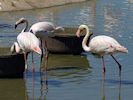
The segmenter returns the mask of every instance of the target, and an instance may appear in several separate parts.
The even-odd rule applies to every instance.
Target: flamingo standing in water
[[[86,30],[86,34],[82,42],[82,46],[85,51],[88,52],[92,52],[92,53],[97,55],[101,57],[102,58],[103,70],[104,75],[106,70],[105,68],[104,59],[104,55],[111,55],[111,56],[115,61],[118,64],[119,68],[119,74],[121,77],[121,64],[117,61],[113,55],[115,53],[119,52],[126,53],[128,52],[127,48],[126,48],[118,43],[114,38],[108,36],[102,35],[97,36],[91,39],[89,43],[89,46],[86,45],[88,39],[90,39],[90,38],[93,33],[89,31],[89,29],[87,25],[80,25],[76,33],[77,37],[80,37],[80,33],[84,30]]]
[[[19,53],[23,52],[24,54],[24,58],[26,63],[25,70],[27,70],[28,69],[26,57],[26,54],[30,52],[35,52],[41,55],[42,53],[41,48],[38,46],[40,46],[40,42],[38,38],[33,34],[29,32],[24,32],[22,31],[17,37],[17,42],[13,42],[15,43],[11,46],[11,52],[14,53],[14,52]],[[34,71],[34,66],[32,66],[32,71]],[[33,55],[32,57],[32,65],[33,63]]]
[[[55,34],[52,34],[58,31],[64,31],[64,28],[59,26],[57,28],[53,23],[49,22],[40,22],[33,24],[29,30],[29,32],[33,33],[34,34],[39,38],[40,38],[41,42],[41,48],[43,52],[42,39],[49,36],[53,36]],[[21,18],[16,22],[15,27],[16,28],[19,24],[26,23],[26,25],[23,31],[26,31],[28,28],[28,22],[26,18]],[[47,43],[45,40],[44,44],[45,42],[44,46],[45,50],[45,57],[47,63],[48,57]],[[46,65],[45,67],[45,71],[47,69]],[[42,51],[42,55],[43,57],[43,53]],[[43,58],[42,56],[41,59]]]

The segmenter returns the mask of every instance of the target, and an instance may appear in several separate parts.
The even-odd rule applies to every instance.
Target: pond
[[[39,67],[40,61],[39,63],[40,56],[34,53],[35,65],[35,73],[33,74],[30,69],[31,69],[31,59],[30,54],[28,59],[29,71],[26,73],[24,73],[24,79],[0,79],[0,86],[1,90],[0,99],[5,100],[66,100],[89,100],[87,99],[94,100],[132,100],[133,96],[132,94],[133,92],[133,61],[132,63],[133,53],[132,51],[133,47],[133,27],[132,29],[133,23],[133,0],[88,0],[85,2],[65,5],[61,6],[42,9],[37,9],[22,11],[0,12],[0,46],[11,46],[14,41],[16,41],[16,37],[22,29],[24,25],[22,25],[16,30],[14,29],[14,25],[16,21],[21,17],[25,17],[29,20],[30,26],[34,23],[40,21],[50,21],[58,25],[65,27],[70,27],[77,28],[81,24],[85,24],[89,26],[90,30],[94,32],[94,36],[103,34],[114,37],[117,40],[129,50],[128,54],[116,54],[115,57],[122,65],[121,85],[119,79],[119,73],[118,67],[114,61],[110,56],[105,56],[105,60],[106,68],[107,69],[106,74],[105,81],[103,81],[102,72],[102,66],[101,59],[94,56],[92,54],[83,52],[81,55],[50,55],[48,65],[49,69],[47,73],[39,73]]]

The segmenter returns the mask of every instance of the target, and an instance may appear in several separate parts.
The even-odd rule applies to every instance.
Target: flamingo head
[[[21,51],[21,50],[18,43],[16,42],[14,42],[10,49],[10,50],[12,54],[16,53],[20,53]]]
[[[26,18],[21,18],[17,21],[16,21],[15,25],[15,29],[16,29],[18,25],[23,23],[27,22]]]
[[[89,30],[88,26],[83,24],[84,25],[80,25],[76,33],[76,36],[79,37],[80,37],[80,34],[83,33],[84,29],[85,30],[91,35],[93,34],[93,32],[89,32]]]

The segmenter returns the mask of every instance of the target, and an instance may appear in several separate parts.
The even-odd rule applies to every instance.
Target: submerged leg
[[[119,75],[121,78],[121,72],[122,68],[121,64],[117,61],[113,55],[111,55],[112,57],[118,65],[119,67]]]

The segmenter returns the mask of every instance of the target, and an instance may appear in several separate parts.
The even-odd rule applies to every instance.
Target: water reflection
[[[71,68],[69,69],[75,68],[79,68],[88,69],[90,67],[89,62],[86,58],[85,56],[77,55],[62,55],[64,54],[60,55],[53,54],[49,55],[48,66],[48,70],[50,70],[55,69],[53,70],[60,69],[68,69]]]
[[[47,96],[49,92],[49,86],[60,87],[62,87],[63,84],[68,83],[74,83],[78,84],[82,82],[84,80],[81,78],[89,72],[90,74],[90,70],[87,69],[91,68],[89,66],[89,64],[86,58],[86,57],[78,55],[58,55],[50,54],[48,62],[48,71],[45,73],[43,69],[44,69],[42,64],[42,70],[41,72],[37,71],[34,73],[33,73],[30,71],[26,73],[25,74],[26,87],[27,99],[32,99],[32,100],[36,99],[41,100],[46,100]],[[84,71],[84,70],[88,70],[89,71]]]
[[[109,82],[110,81],[105,79],[105,77],[102,77],[101,85],[103,85],[101,86],[102,87],[102,100],[109,100],[106,98],[106,95],[111,95],[111,94],[108,94],[108,90],[109,88],[106,87],[106,84],[111,82]],[[118,94],[118,99],[115,100],[122,100],[122,97],[121,97],[121,86],[123,85],[121,84],[121,79],[118,81],[114,83],[117,83],[117,89],[118,89],[118,93],[117,93]],[[116,89],[113,89],[114,91],[115,92]],[[107,90],[105,91],[105,90]],[[107,92],[106,92],[107,91]],[[113,92],[113,91],[112,92]]]
[[[48,81],[46,73],[45,76],[43,73],[39,72],[31,73],[33,72],[27,72],[29,73],[25,73],[26,88],[27,98],[29,100],[30,99],[34,100],[35,99],[43,100],[46,99],[46,96],[48,92]]]

